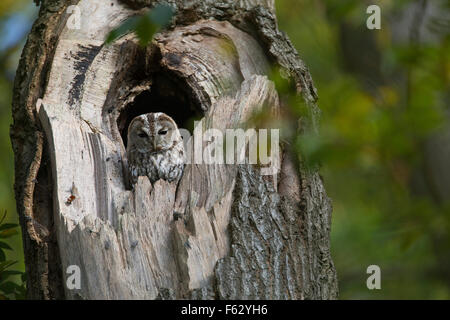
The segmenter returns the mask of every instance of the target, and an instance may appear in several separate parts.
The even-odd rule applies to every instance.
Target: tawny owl
[[[147,176],[152,184],[156,181],[160,179],[166,180],[170,182],[177,181],[181,178],[184,167],[184,150],[183,141],[177,126],[173,119],[164,113],[149,113],[135,117],[131,122],[128,129],[128,136],[127,153],[129,174],[132,184],[136,183],[139,176]]]

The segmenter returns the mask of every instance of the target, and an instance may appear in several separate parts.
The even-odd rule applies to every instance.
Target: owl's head
[[[172,148],[180,139],[180,135],[175,121],[167,115],[163,113],[148,113],[135,117],[130,124],[128,130],[128,148],[132,148],[137,151],[145,153],[148,152],[160,152]]]

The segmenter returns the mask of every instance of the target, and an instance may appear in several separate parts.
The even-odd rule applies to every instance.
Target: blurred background
[[[275,0],[280,28],[287,33],[312,74],[319,96],[319,106],[322,111],[320,135],[305,135],[294,144],[309,164],[320,164],[327,191],[333,202],[333,210],[331,249],[338,274],[341,299],[450,299],[450,126],[449,115],[450,85],[450,2],[443,0]],[[0,298],[22,298],[24,264],[20,234],[14,235],[12,223],[17,223],[13,189],[14,166],[9,131],[11,121],[11,97],[15,71],[26,36],[39,10],[31,0],[1,0],[0,5],[0,151],[3,156],[0,160],[0,221],[5,211],[7,227],[0,229]],[[381,6],[381,30],[368,30],[366,9],[371,3]],[[368,265],[378,265],[381,269],[381,290],[368,290],[366,285]],[[18,261],[1,273],[5,261]]]
[[[23,282],[24,263],[22,243],[20,230],[16,225],[18,221],[13,189],[14,173],[14,163],[12,149],[9,134],[9,129],[12,122],[11,110],[12,92],[15,73],[26,38],[31,26],[37,15],[38,9],[31,0],[0,0],[0,152],[1,156],[0,161],[0,299],[7,299],[24,298]]]

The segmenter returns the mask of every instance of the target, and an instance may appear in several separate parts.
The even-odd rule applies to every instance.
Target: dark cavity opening
[[[155,74],[152,78],[152,84],[150,90],[144,91],[137,96],[132,103],[126,105],[119,115],[117,122],[120,133],[125,147],[127,146],[127,134],[128,126],[135,117],[145,113],[163,112],[173,118],[179,128],[183,128],[188,130],[192,133],[194,125],[194,121],[202,118],[203,114],[200,107],[194,98],[192,93],[188,90],[187,85],[176,79],[170,77],[166,74]]]

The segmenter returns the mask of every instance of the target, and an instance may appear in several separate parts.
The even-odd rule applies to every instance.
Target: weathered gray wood
[[[125,176],[126,160],[118,120],[141,93],[152,90],[159,79],[152,77],[157,73],[163,73],[180,83],[189,94],[193,103],[203,115],[202,128],[226,129],[244,127],[251,114],[265,105],[270,107],[275,117],[279,111],[279,99],[273,83],[267,79],[271,59],[279,63],[296,82],[297,87],[311,107],[313,130],[317,119],[314,87],[306,69],[288,40],[277,30],[273,1],[169,1],[177,10],[170,28],[156,36],[149,48],[141,49],[133,35],[126,35],[107,47],[102,43],[108,32],[126,18],[146,6],[153,6],[157,1],[120,1],[96,2],[81,0],[77,3],[82,13],[81,30],[71,30],[63,25],[65,5],[42,3],[60,27],[45,29],[44,37],[54,36],[58,41],[39,65],[34,65],[35,71],[49,70],[45,83],[37,77],[19,76],[16,91],[25,86],[29,100],[25,102],[16,96],[14,104],[19,112],[30,110],[28,121],[33,122],[38,149],[15,150],[16,156],[27,155],[31,170],[18,171],[17,176],[26,176],[28,182],[17,189],[19,211],[23,219],[28,271],[34,259],[47,270],[33,272],[29,297],[83,299],[263,298],[276,299],[333,298],[337,296],[336,275],[329,252],[329,234],[331,207],[318,174],[296,166],[291,156],[283,153],[281,172],[273,176],[262,175],[259,167],[248,165],[188,164],[179,185],[159,181],[153,185],[143,176],[131,191]],[[64,284],[65,269],[71,265],[81,266],[82,284],[79,290],[68,290]],[[23,141],[18,126],[25,121],[18,114],[13,130],[13,142],[16,147]],[[36,177],[51,188],[52,198],[41,194],[50,189],[33,190]],[[24,55],[28,55],[40,36],[32,34]],[[51,256],[52,266],[42,263]],[[63,275],[63,279],[53,276],[55,272]],[[37,200],[47,206],[32,204]],[[24,70],[25,59],[18,71]]]

